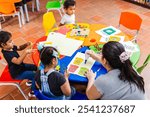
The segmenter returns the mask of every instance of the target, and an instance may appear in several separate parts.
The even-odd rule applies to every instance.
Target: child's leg
[[[23,72],[14,79],[21,80],[27,79],[32,81],[32,84],[31,89],[34,90],[35,84],[35,79],[34,81],[35,73],[36,72],[30,71],[25,71]]]
[[[25,62],[25,69],[28,71],[36,71],[37,70],[37,66],[36,66],[33,64],[26,64]]]

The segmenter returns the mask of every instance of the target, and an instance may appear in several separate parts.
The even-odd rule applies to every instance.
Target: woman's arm
[[[85,75],[88,79],[89,80],[88,83],[86,90],[86,94],[88,98],[88,99],[92,100],[101,98],[101,93],[98,91],[97,90],[95,86],[94,85],[95,78],[96,74],[91,71],[88,71]]]
[[[89,57],[91,57],[95,60],[99,62],[101,62],[101,55],[96,53],[95,52],[91,50],[87,50],[86,53],[87,54],[91,56]]]

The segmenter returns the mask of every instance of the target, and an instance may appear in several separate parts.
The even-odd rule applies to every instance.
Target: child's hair
[[[52,59],[55,58],[57,59],[58,55],[58,53],[57,49],[56,49],[53,47],[43,47],[43,48],[40,52],[40,57],[41,61],[44,66],[51,65],[52,65]]]
[[[74,6],[76,4],[75,0],[65,0],[64,5],[64,9],[68,9],[70,6]]]
[[[11,37],[12,36],[11,33],[10,33],[6,31],[0,31],[0,47],[2,47],[2,44],[6,44],[6,43]]]
[[[124,81],[128,81],[130,83],[134,83],[141,91],[145,92],[144,87],[144,82],[142,77],[138,75],[136,71],[133,69],[131,61],[128,59],[124,60],[126,61],[121,61],[120,59],[120,55],[124,52],[125,52],[124,46],[121,43],[117,42],[111,41],[107,43],[103,46],[102,52],[103,58],[105,58],[108,62],[110,66],[114,69],[120,69],[121,73],[120,72],[119,78]]]

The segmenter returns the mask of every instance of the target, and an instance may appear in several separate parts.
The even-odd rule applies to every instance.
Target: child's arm
[[[26,56],[26,55],[31,53],[32,52],[34,51],[32,49],[28,49],[24,51],[22,55],[18,58],[14,57],[12,58],[11,62],[18,65],[22,63]]]
[[[28,42],[22,45],[18,46],[17,47],[18,52],[19,51],[23,50],[29,46],[33,45],[32,44],[31,42]]]
[[[65,20],[66,22],[65,16],[63,16],[60,22],[59,26],[61,26],[65,25]]]
[[[59,26],[63,26],[65,25],[60,23]]]
[[[71,95],[71,90],[68,78],[69,76],[68,70],[67,72],[66,70],[64,75],[66,80],[66,81],[61,87],[61,89],[64,95],[69,96]]]

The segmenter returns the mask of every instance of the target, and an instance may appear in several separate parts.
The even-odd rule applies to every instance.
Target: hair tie
[[[54,49],[53,52],[52,56],[56,57],[54,58],[59,58],[59,56],[58,51],[57,53]]]
[[[130,56],[129,55],[128,53],[124,51],[124,52],[121,53],[119,57],[121,62],[123,63],[127,60],[128,60]]]

